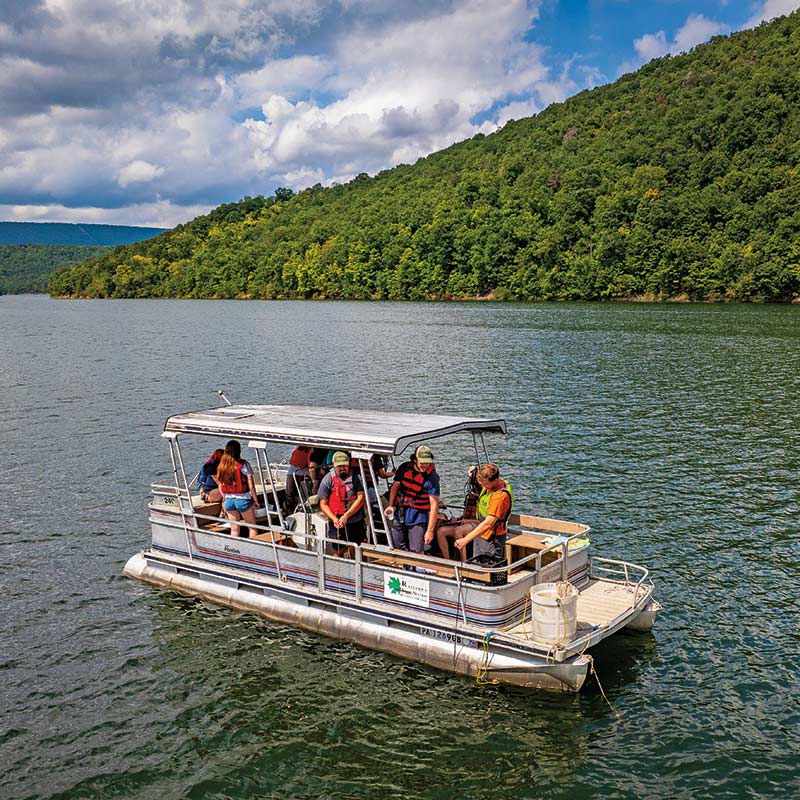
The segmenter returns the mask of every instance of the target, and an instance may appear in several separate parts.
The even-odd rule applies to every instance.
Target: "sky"
[[[279,185],[299,190],[317,183],[328,185],[409,162],[481,132],[489,134],[510,120],[529,116],[580,91],[613,81],[656,57],[687,51],[712,37],[747,28],[800,7],[798,0],[0,0],[0,220],[110,223],[170,227],[246,195],[271,195]]]

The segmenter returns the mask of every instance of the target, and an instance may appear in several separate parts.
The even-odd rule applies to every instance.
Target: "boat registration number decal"
[[[479,647],[479,642],[474,639],[462,637],[461,635],[449,633],[426,627],[420,627],[420,634],[427,637],[456,644],[460,646],[465,646],[473,648]]]
[[[384,572],[384,597],[422,607],[430,607],[429,582],[423,579],[412,577],[402,573]]]

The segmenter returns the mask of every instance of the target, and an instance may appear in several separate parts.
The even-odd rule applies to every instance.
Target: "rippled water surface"
[[[52,301],[43,297],[0,297],[0,430],[5,468],[0,534],[0,798],[591,798],[790,798],[800,796],[800,712],[798,579],[800,446],[800,308],[727,306],[282,303],[218,301]],[[491,438],[490,451],[515,484],[518,508],[590,523],[598,554],[648,565],[665,611],[652,635],[621,634],[594,651],[608,707],[594,681],[577,697],[478,686],[467,679],[130,582],[120,575],[126,559],[149,542],[146,508],[150,481],[168,476],[168,456],[158,432],[169,413],[214,405],[218,385],[235,401],[348,405],[378,409],[503,415],[511,436]]]

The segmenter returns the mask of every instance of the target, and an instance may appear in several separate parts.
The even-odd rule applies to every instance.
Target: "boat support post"
[[[481,461],[477,441],[477,435],[473,430],[472,435],[473,445],[476,457],[476,463],[479,468],[481,465]]]
[[[361,547],[358,546],[354,548],[355,584],[355,594],[357,602],[361,602],[363,598],[363,587],[362,554]]]
[[[364,513],[368,520],[368,525],[370,544],[377,545],[377,540],[371,506],[369,500],[369,484],[367,480],[364,466],[365,460],[369,467],[370,476],[372,480],[372,486],[375,490],[379,509],[381,507],[376,476],[372,466],[371,454],[353,451],[350,457],[358,460],[362,485],[365,495],[365,500]]]
[[[188,486],[178,441],[178,432],[166,431],[160,435],[168,441],[177,497],[186,539],[187,551],[191,561],[193,557],[189,528],[189,519],[187,515],[186,502],[189,506],[189,513],[193,518],[193,509],[191,495]],[[181,485],[181,475],[183,484]]]
[[[269,505],[267,501],[267,494],[261,458],[262,450],[267,468],[272,492],[276,507],[280,524],[281,530],[285,528],[282,514],[282,510],[279,503],[266,448],[266,443],[257,441],[250,441],[247,445],[255,451],[258,469],[264,496],[265,508],[267,516],[267,528],[270,532],[273,553],[275,558],[276,570],[278,579],[282,581],[284,580],[280,563],[280,556],[275,539],[275,535],[269,513]]]
[[[462,614],[463,621],[465,625],[468,624],[463,597],[463,578],[461,572],[461,565],[456,565],[454,568],[454,574],[456,579],[458,596],[458,606]]]
[[[480,431],[479,436],[485,459],[485,463],[489,463],[490,459],[486,445],[484,435]]]
[[[281,505],[278,498],[277,491],[270,463],[268,457],[266,442],[258,441],[248,441],[248,447],[254,450],[256,454],[256,458],[259,471],[259,475],[264,493],[265,505],[267,495],[266,486],[263,469],[260,456],[263,453],[271,490],[277,513],[281,531],[285,530],[285,525]],[[267,503],[267,518],[269,527],[272,528],[269,513],[269,508]]]

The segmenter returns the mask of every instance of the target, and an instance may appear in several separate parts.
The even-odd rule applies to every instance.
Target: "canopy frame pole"
[[[251,441],[247,445],[255,451],[267,514],[267,521],[268,527],[272,528],[272,522],[267,501],[267,492],[263,469],[260,456],[262,450],[272,495],[275,505],[281,531],[285,530],[285,525],[281,505],[279,501],[271,467],[269,460],[266,442],[255,442]]]
[[[162,434],[168,441],[177,498],[186,540],[187,550],[190,560],[193,560],[193,556],[189,528],[189,521],[184,504],[184,498],[191,507],[192,503],[179,446],[177,433],[166,433]],[[183,478],[183,486],[181,486],[180,480],[181,474]],[[183,494],[185,491],[185,499]]]
[[[267,453],[265,444],[259,443],[259,447],[253,447],[256,457],[264,498],[266,514],[267,514],[267,526],[270,532],[270,536],[276,568],[277,576],[280,581],[284,581],[280,563],[280,556],[277,546],[275,534],[270,516],[263,470],[261,462],[261,454],[262,448],[264,457],[270,477],[270,481],[282,529],[283,528],[280,505],[278,503],[276,490],[273,482]],[[249,442],[250,447],[255,443]]]
[[[364,459],[358,459],[365,496],[365,516],[367,516],[369,521],[369,528],[370,542],[373,546],[377,544],[377,539],[375,531],[375,525],[372,513],[372,508],[369,499],[369,487],[366,478],[364,466]],[[372,485],[376,493],[376,498],[379,508],[381,507],[377,481],[374,471],[371,458],[368,461],[370,476],[372,480]]]
[[[477,443],[477,434],[473,431],[471,432],[476,459],[477,466],[481,466],[481,461]]]
[[[486,461],[485,463],[489,463],[490,459],[486,445],[484,437],[483,432],[479,432],[479,436]]]

